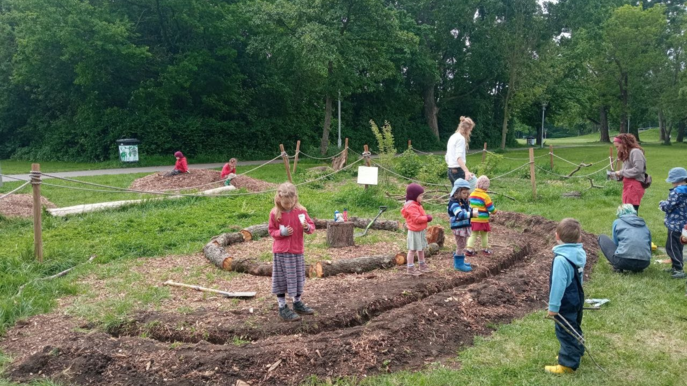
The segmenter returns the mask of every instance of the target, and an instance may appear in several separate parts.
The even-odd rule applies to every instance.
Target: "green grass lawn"
[[[546,146],[551,145],[557,146],[564,145],[585,145],[604,144],[599,142],[599,133],[597,132],[574,137],[556,138],[548,138],[544,141]],[[656,144],[660,143],[660,133],[658,128],[641,131],[639,134],[642,144]],[[519,145],[526,145],[526,139],[517,139]],[[612,131],[609,134],[611,138],[620,132]],[[673,142],[676,137],[677,132],[672,132]],[[681,145],[674,142],[673,144]]]
[[[588,297],[612,299],[601,311],[586,313],[583,325],[592,353],[609,374],[599,371],[586,355],[577,374],[565,378],[543,374],[543,365],[554,363],[557,347],[552,321],[542,319],[543,311],[498,328],[492,336],[477,339],[474,346],[455,354],[463,369],[455,371],[435,364],[418,373],[398,373],[361,379],[363,385],[542,385],[546,384],[605,385],[680,385],[683,371],[678,363],[687,360],[687,315],[684,280],[671,280],[655,263],[644,274],[614,275],[602,256],[585,288]],[[114,277],[125,274],[136,258],[198,252],[210,238],[233,227],[266,222],[273,198],[272,193],[255,195],[158,201],[102,212],[59,218],[45,217],[43,224],[45,263],[40,265],[33,261],[32,225],[30,220],[0,218],[0,327],[5,330],[20,319],[55,308],[57,298],[81,293],[75,282],[79,277],[95,272],[107,272]],[[507,176],[493,180],[491,190],[513,196],[515,202],[496,195],[491,196],[499,209],[541,215],[554,220],[570,217],[578,218],[587,232],[609,233],[621,192],[619,183],[605,180],[603,172],[590,177],[604,189],[589,189],[590,183],[586,178],[561,179],[536,169],[538,200],[533,200],[529,177],[529,167],[525,167]],[[301,201],[315,217],[331,217],[335,209],[347,208],[351,216],[373,216],[380,205],[389,206],[384,218],[400,218],[400,203],[386,197],[383,191],[403,192],[404,184],[386,185],[362,190],[352,179],[354,172],[344,172],[327,181],[299,188]],[[658,202],[667,196],[669,185],[663,181],[670,167],[685,166],[685,145],[663,146],[647,143],[645,147],[650,171],[655,181],[643,200],[640,213],[646,220],[658,245],[664,245],[666,235],[662,213],[657,208]],[[139,195],[86,192],[44,187],[44,195],[59,206],[131,198]],[[603,168],[607,164],[608,146],[557,148],[554,153],[574,163],[599,162],[575,174],[581,176]],[[526,153],[510,152],[488,173],[493,178],[528,163]],[[283,165],[267,165],[250,176],[276,182],[285,180]],[[84,261],[92,254],[99,255],[94,264],[82,266],[64,278],[43,282],[31,281],[55,273]],[[82,179],[126,188],[139,175],[85,177]],[[576,167],[556,158],[551,174],[566,175]],[[550,170],[548,149],[536,149],[536,165]],[[296,184],[313,178],[304,164],[294,176]],[[141,295],[140,299],[154,303],[167,294],[164,289],[159,293]],[[468,157],[468,165],[474,170],[482,157],[479,153]],[[123,313],[131,311],[131,307],[116,302],[108,306]],[[581,198],[561,198],[561,193],[579,190]],[[445,213],[445,205],[426,206],[431,213]],[[18,185],[7,182],[0,192],[5,192]],[[30,281],[20,296],[15,296],[18,287]],[[340,385],[354,384],[355,380],[339,380]]]

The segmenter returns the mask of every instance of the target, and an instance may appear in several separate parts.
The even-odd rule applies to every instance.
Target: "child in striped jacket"
[[[491,230],[489,221],[490,215],[496,214],[496,209],[492,201],[487,192],[491,182],[487,176],[483,175],[477,179],[477,188],[473,191],[469,197],[470,206],[478,211],[478,216],[472,219],[471,218],[472,232],[467,242],[467,248],[465,251],[465,256],[472,256],[476,255],[474,247],[477,234],[481,237],[482,252],[488,256],[494,253],[489,247],[489,243],[488,234]]]
[[[450,221],[450,226],[456,242],[456,251],[453,257],[455,270],[466,272],[472,271],[471,264],[466,262],[464,250],[466,245],[466,241],[471,235],[471,219],[477,215],[477,211],[470,208],[469,200],[470,190],[470,184],[462,178],[457,178],[454,183],[447,209]]]

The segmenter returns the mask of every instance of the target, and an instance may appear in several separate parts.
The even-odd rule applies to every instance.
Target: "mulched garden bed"
[[[207,190],[223,186],[223,182],[219,171],[203,169],[189,169],[190,173],[179,174],[175,176],[165,177],[165,173],[156,173],[137,179],[130,185],[130,189],[146,191],[171,191],[188,189]],[[244,188],[251,192],[262,191],[275,188],[276,184],[256,179],[244,175],[240,175],[230,181],[232,185],[239,189]]]
[[[317,313],[295,323],[284,323],[277,318],[276,302],[270,292],[270,278],[227,273],[227,281],[220,277],[206,286],[237,291],[256,290],[257,297],[247,300],[235,301],[177,288],[171,289],[172,297],[156,309],[141,310],[128,321],[106,332],[81,320],[69,317],[59,310],[47,315],[40,315],[19,323],[6,334],[0,348],[15,359],[5,372],[12,381],[26,382],[45,377],[72,384],[169,385],[234,385],[239,379],[253,385],[296,385],[313,374],[321,378],[368,375],[403,370],[416,370],[436,361],[453,367],[457,350],[471,344],[475,336],[491,334],[493,325],[505,323],[545,307],[556,223],[537,216],[501,212],[494,219],[491,239],[495,255],[470,258],[475,270],[471,274],[451,270],[451,252],[448,248],[429,260],[435,271],[417,278],[404,275],[403,270],[393,269],[307,280],[304,299]],[[159,285],[163,278],[183,282],[187,271],[200,264],[216,270],[199,254],[193,256],[161,258],[137,268],[152,285]],[[597,260],[596,236],[584,232],[583,240],[588,256],[586,277]],[[176,311],[181,304],[193,310],[184,314]],[[173,270],[175,261],[183,268]]]
[[[9,217],[31,217],[33,214],[33,196],[29,194],[13,194],[0,200],[0,214]],[[48,208],[56,208],[56,205],[52,203],[44,197],[41,197],[41,205]]]

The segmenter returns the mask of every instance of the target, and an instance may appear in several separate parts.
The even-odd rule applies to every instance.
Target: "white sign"
[[[358,181],[357,179],[358,184],[371,185],[378,185],[378,167],[371,167],[359,166],[358,169]]]
[[[123,162],[136,162],[139,160],[138,153],[138,145],[119,145],[119,149],[120,159]]]

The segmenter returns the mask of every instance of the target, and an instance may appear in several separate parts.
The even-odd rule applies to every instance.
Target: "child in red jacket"
[[[311,315],[315,312],[301,300],[305,279],[304,242],[303,237],[304,233],[310,234],[315,231],[315,225],[304,207],[299,204],[296,188],[293,184],[287,182],[280,185],[274,199],[275,206],[270,213],[268,228],[270,234],[274,240],[273,249],[272,291],[277,297],[279,308],[279,316],[285,321],[295,321],[300,319],[300,315]],[[286,292],[293,300],[293,311],[286,304]]]
[[[226,163],[222,169],[221,174],[221,179],[225,181],[224,185],[226,186],[230,185],[230,182],[232,178],[236,177],[236,171],[237,159],[235,158],[231,158],[228,163]]]
[[[406,190],[406,202],[402,208],[401,212],[406,221],[406,225],[408,229],[407,242],[408,247],[407,262],[407,274],[417,276],[430,271],[425,261],[424,250],[427,245],[426,236],[426,230],[428,223],[432,221],[432,216],[426,214],[421,204],[424,193],[424,189],[419,184],[411,183]],[[414,260],[416,251],[417,252],[419,263],[419,267],[417,270],[414,265]]]
[[[186,158],[181,151],[176,151],[174,155],[177,161],[176,161],[174,170],[166,174],[165,173],[165,177],[176,176],[176,175],[189,172]]]

